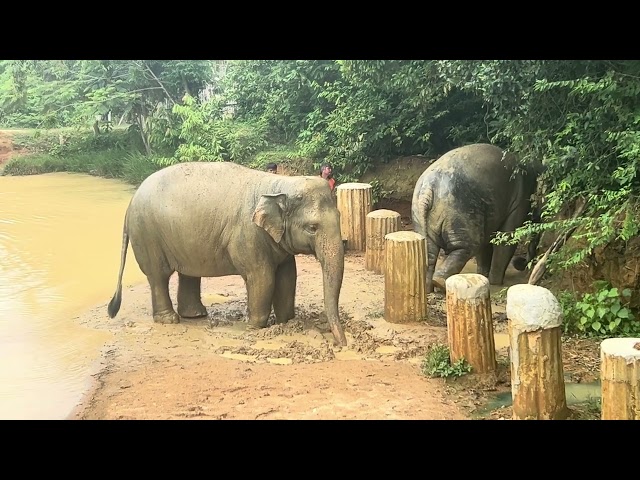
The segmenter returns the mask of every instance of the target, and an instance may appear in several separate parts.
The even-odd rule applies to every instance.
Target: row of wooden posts
[[[348,250],[365,252],[365,269],[385,276],[384,319],[392,323],[416,322],[427,318],[426,269],[426,238],[414,231],[401,231],[400,213],[389,210],[372,208],[372,185],[365,183],[346,183],[336,187],[337,205],[341,215],[341,231]],[[513,419],[563,419],[568,417],[562,357],[562,310],[556,297],[544,287],[519,283],[507,289],[507,300]],[[474,374],[495,378],[497,367],[488,278],[478,274],[457,274],[446,279],[446,299],[448,342],[452,363],[463,357],[471,366]],[[640,338],[610,338],[601,343],[601,419],[640,419]]]

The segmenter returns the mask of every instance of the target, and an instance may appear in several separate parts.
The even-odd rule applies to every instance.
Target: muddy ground
[[[357,253],[348,253],[345,262],[345,276],[340,305],[349,343],[347,347],[334,347],[327,323],[322,314],[322,279],[320,265],[312,256],[298,256],[297,316],[286,325],[273,325],[261,331],[245,330],[246,289],[239,276],[203,279],[203,302],[210,311],[206,319],[187,320],[177,325],[160,325],[152,322],[148,285],[138,285],[124,289],[122,307],[118,316],[111,321],[106,314],[106,302],[76,319],[83,325],[112,332],[114,337],[94,373],[95,387],[69,419],[428,419],[510,418],[508,409],[481,412],[490,396],[510,390],[507,347],[497,344],[500,364],[500,383],[487,389],[474,383],[472,376],[455,381],[427,378],[421,371],[421,363],[431,344],[446,343],[446,318],[441,294],[435,293],[429,296],[430,319],[424,323],[408,325],[391,324],[382,319],[384,278],[364,270],[364,257]],[[599,367],[597,343],[567,342],[563,351],[566,373],[573,376],[573,381],[593,381]],[[498,333],[506,330],[504,307],[497,294],[493,307],[494,326]],[[523,274],[510,269],[510,283],[517,282]],[[175,300],[177,283],[175,275],[171,281],[172,296]]]

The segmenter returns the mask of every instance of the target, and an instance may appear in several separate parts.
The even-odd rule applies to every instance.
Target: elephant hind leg
[[[147,274],[147,278],[150,284],[152,301],[153,317],[155,323],[172,324],[180,323],[180,318],[173,308],[169,292],[169,280],[172,273],[161,273]]]
[[[507,268],[513,257],[518,245],[493,245],[494,252],[489,277],[489,281],[491,285],[503,285]],[[524,223],[527,215],[527,209],[526,205],[521,205],[508,216],[499,229],[502,232],[512,232]]]
[[[493,252],[493,244],[488,244],[482,247],[481,247],[476,255],[477,273],[484,276],[488,278],[489,276],[492,262]]]
[[[155,323],[171,324],[180,322],[180,318],[174,309],[169,293],[169,280],[174,271],[169,265],[163,251],[152,242],[147,239],[132,235],[131,242],[136,259],[142,271],[146,276],[150,287],[152,304],[153,319]]]
[[[433,279],[433,284],[441,289],[441,290],[446,291],[445,283],[446,279],[453,275],[460,273],[467,263],[473,256],[473,252],[467,248],[457,248],[449,253],[441,266],[435,271]]]
[[[201,300],[201,277],[192,277],[179,273],[178,293],[177,297],[178,303],[178,312],[181,317],[186,318],[195,318],[207,316],[207,311]]]
[[[276,271],[275,278],[275,285],[273,297],[273,307],[276,318],[276,323],[284,323],[295,317],[295,301],[297,274],[296,264],[294,256],[290,256],[280,265]]]

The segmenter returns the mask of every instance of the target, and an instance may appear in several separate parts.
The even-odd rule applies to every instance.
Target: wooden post
[[[346,249],[365,252],[366,243],[366,215],[372,211],[372,186],[367,183],[347,183],[336,186],[337,203],[337,207],[340,212],[340,223],[343,239],[346,239]]]
[[[386,254],[385,275],[384,318],[391,323],[407,323],[425,320],[427,316],[426,267],[426,238],[418,233],[410,231],[398,231],[385,235],[385,250]]]
[[[366,240],[365,263],[365,269],[383,275],[385,262],[385,235],[389,233],[393,233],[400,230],[400,213],[390,210],[380,209],[370,212],[366,217]]]
[[[463,357],[471,366],[473,374],[487,375],[495,379],[497,367],[493,329],[489,281],[485,276],[478,274],[456,274],[446,279],[446,307],[449,351],[452,364]]]
[[[640,338],[612,338],[604,340],[601,344],[601,420],[640,420]]]
[[[528,419],[550,420],[566,419],[569,413],[566,402],[561,343],[562,310],[558,301],[550,291],[543,287],[525,284],[511,286],[507,291],[507,313],[510,341],[511,383],[513,403],[513,420]]]

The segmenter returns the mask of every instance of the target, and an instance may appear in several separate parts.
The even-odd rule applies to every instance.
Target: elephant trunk
[[[347,342],[343,328],[340,322],[338,310],[338,303],[343,279],[344,269],[344,246],[339,235],[335,235],[339,242],[329,241],[325,236],[321,241],[316,244],[316,255],[321,265],[323,273],[323,283],[325,312],[336,344],[346,346]]]

